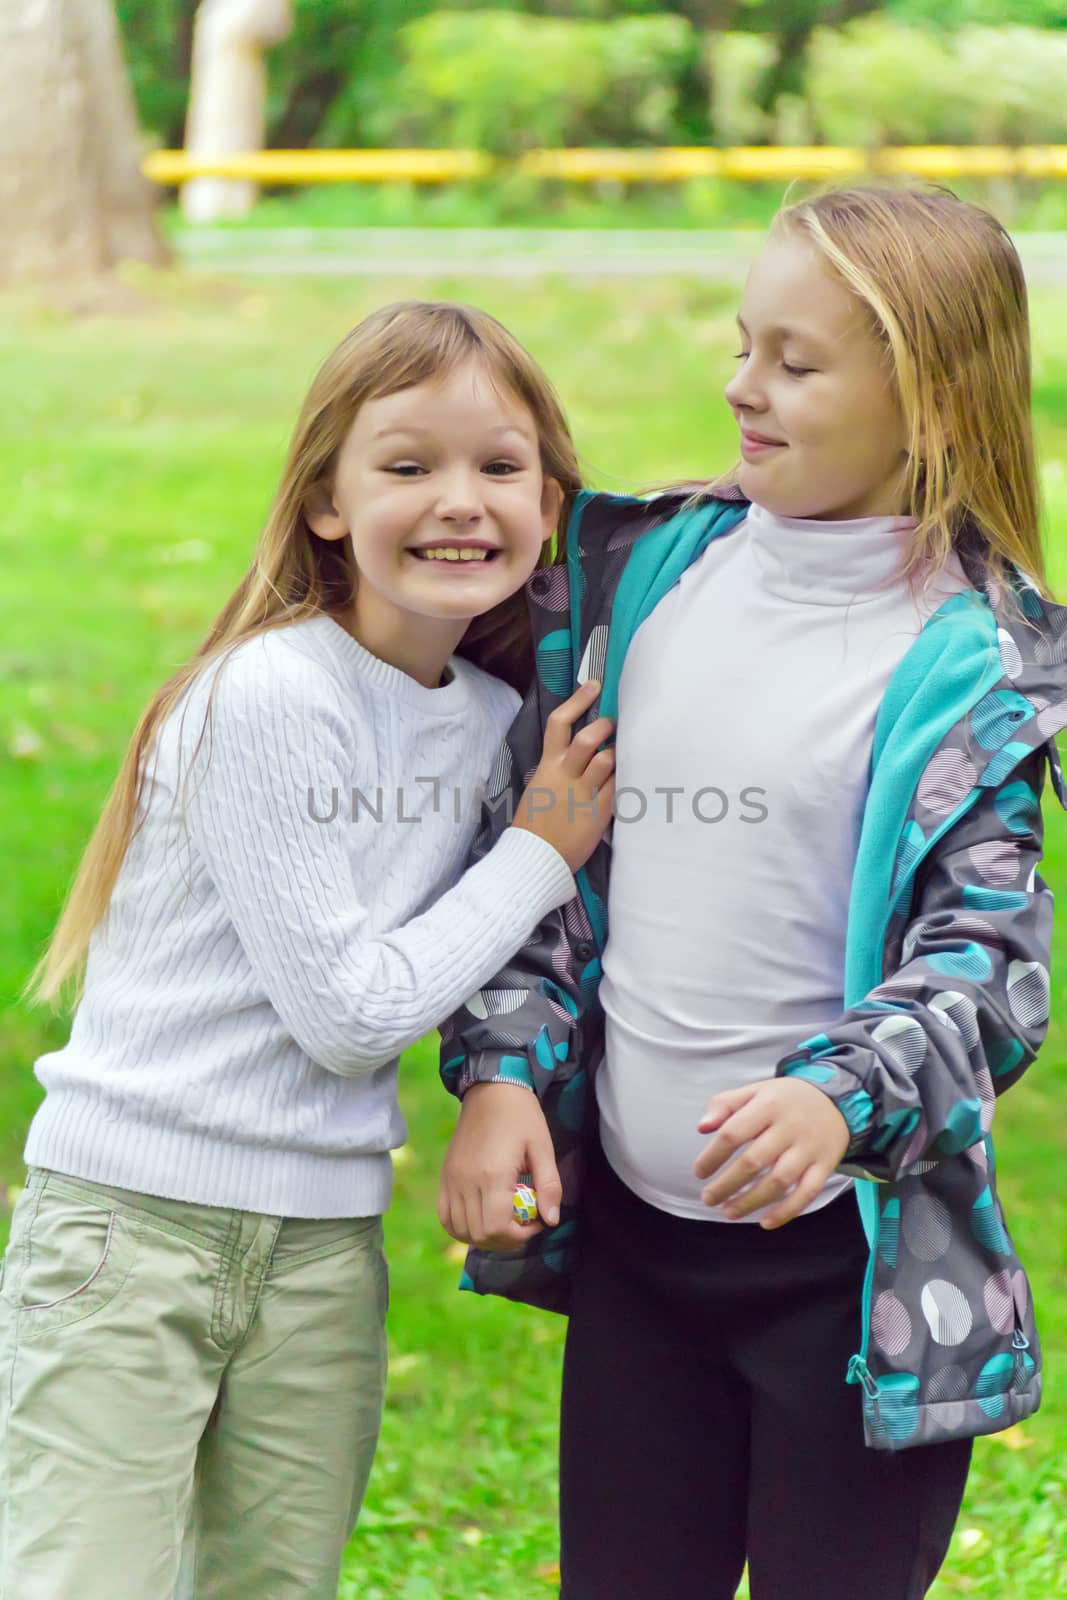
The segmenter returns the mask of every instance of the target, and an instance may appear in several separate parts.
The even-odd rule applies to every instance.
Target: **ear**
[[[541,502],[541,508],[543,532],[543,543],[551,539],[557,530],[564,499],[564,491],[556,478],[546,477],[543,483]]]
[[[306,497],[304,511],[307,522],[316,535],[327,540],[337,540],[346,536],[350,531],[344,519],[333,502],[330,487],[326,482],[322,481],[313,486]]]

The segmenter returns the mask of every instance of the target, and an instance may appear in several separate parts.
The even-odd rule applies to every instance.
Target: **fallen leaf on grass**
[[[465,1263],[468,1246],[459,1241],[451,1241],[444,1249],[442,1253],[447,1261],[454,1264],[461,1265]]]
[[[21,760],[39,760],[44,751],[44,743],[40,736],[26,723],[16,722],[8,743],[8,752],[13,758]]]
[[[1013,1451],[1023,1450],[1031,1447],[1035,1441],[1018,1423],[1000,1432],[989,1436],[990,1442],[997,1443]]]
[[[561,1576],[560,1565],[558,1561],[541,1566],[536,1570],[535,1576],[541,1581],[547,1584],[559,1584]]]
[[[479,1527],[471,1525],[464,1529],[460,1536],[463,1543],[474,1548],[482,1543],[483,1535],[482,1531]]]
[[[389,1364],[389,1373],[392,1378],[403,1376],[416,1368],[424,1359],[422,1352],[410,1352],[390,1357]]]
[[[968,1554],[979,1547],[985,1541],[986,1536],[983,1530],[971,1527],[960,1531],[957,1536],[957,1542],[961,1551]]]
[[[365,1531],[408,1527],[417,1521],[416,1513],[394,1512],[380,1512],[364,1506],[359,1515],[359,1527]]]

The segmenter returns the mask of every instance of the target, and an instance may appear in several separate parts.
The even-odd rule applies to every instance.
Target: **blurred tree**
[[[0,216],[0,284],[76,281],[102,276],[126,257],[161,264],[169,258],[155,219],[151,192],[139,169],[139,135],[116,22],[110,0],[36,0],[33,5],[0,4]]]
[[[401,36],[402,69],[391,95],[379,106],[373,130],[394,141],[483,149],[508,156],[533,147],[633,142],[666,143],[677,139],[677,83],[681,70],[699,50],[699,39],[685,18],[663,12],[604,21],[524,15],[513,11],[480,12],[476,15],[441,9],[406,25]],[[330,129],[339,145],[348,142],[343,95],[331,113]]]
[[[765,72],[753,87],[755,105],[768,125],[780,95],[802,93],[807,50],[816,26],[834,27],[881,8],[878,0],[749,0],[647,0],[517,0],[507,9],[565,17],[584,17],[608,20],[623,16],[676,14],[687,19],[698,33],[740,32],[776,35],[779,48],[767,56]],[[709,69],[710,55],[697,51],[678,80],[677,122],[684,137],[702,143],[710,134],[708,107],[714,92]],[[445,10],[467,9],[479,0],[452,0]]]
[[[337,143],[343,127],[343,143],[375,143],[382,109],[394,104],[402,62],[397,37],[402,26],[432,12],[497,11],[606,22],[629,17],[678,16],[690,22],[696,32],[740,31],[775,34],[782,41],[763,83],[755,87],[759,106],[769,112],[782,91],[799,90],[807,44],[816,23],[832,26],[877,8],[874,0],[667,0],[472,0],[334,0],[295,0],[293,31],[272,66],[267,111],[267,143],[275,148]],[[190,66],[191,21],[196,0],[118,0],[119,15],[130,44],[134,83],[143,122],[165,145],[180,143],[185,90]],[[708,52],[694,48],[673,82],[675,136],[699,143],[710,136]]]
[[[193,25],[198,0],[116,0],[116,11],[125,42],[131,80],[141,124],[152,142],[165,148],[180,148],[185,124],[192,51]]]
[[[778,51],[757,91],[758,104],[765,113],[772,115],[780,96],[803,94],[808,52],[816,27],[836,28],[856,18],[883,9],[875,0],[841,0],[827,5],[818,0],[747,0],[740,8],[740,18],[735,25],[747,31],[770,33],[777,37]]]
[[[394,79],[399,66],[398,33],[405,23],[439,7],[439,0],[296,0],[293,32],[272,71],[268,115],[268,143],[277,148],[296,148],[335,141],[325,135],[324,125],[342,92],[346,103],[346,119],[353,123],[355,144],[372,142],[362,129],[367,116],[386,92],[385,85]]]
[[[928,24],[952,32],[970,25],[1002,26],[1019,25],[1037,28],[1067,28],[1067,4],[1062,0],[889,0],[884,9],[895,20]]]
[[[806,109],[813,31],[818,26],[836,29],[870,13],[952,32],[974,25],[1017,25],[1067,29],[1067,0],[887,0],[881,7],[872,0],[444,0],[294,0],[294,30],[271,64],[267,108],[267,144],[274,146],[373,144],[385,137],[384,126],[402,112],[404,54],[398,41],[401,27],[430,13],[524,12],[538,19],[580,20],[608,24],[628,19],[673,17],[690,23],[696,44],[683,58],[672,57],[670,138],[697,143],[748,127],[751,137],[779,138],[787,122],[797,129],[810,120]],[[162,144],[180,144],[190,58],[190,39],[195,0],[115,0],[129,46],[132,76],[143,124]],[[755,50],[728,43],[714,90],[711,69],[724,37],[754,36]],[[730,76],[730,52],[744,52],[745,85],[743,98]],[[619,136],[625,142],[641,133],[624,129]],[[803,114],[783,119],[785,106]]]

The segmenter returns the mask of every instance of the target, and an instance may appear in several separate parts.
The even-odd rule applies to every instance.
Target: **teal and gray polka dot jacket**
[[[992,1130],[996,1100],[1032,1063],[1048,1028],[1053,895],[1037,872],[1043,837],[1040,800],[1047,764],[1059,803],[1067,799],[1054,737],[1067,723],[1067,609],[1044,599],[1016,567],[1010,573],[1011,594],[982,573],[972,546],[958,552],[975,587],[948,600],[926,623],[887,686],[876,724],[869,783],[848,915],[844,1012],[777,1062],[776,1074],[802,1076],[835,1101],[853,1135],[840,1171],[852,1176],[871,1251],[863,1295],[862,1341],[842,1379],[857,1385],[868,1445],[887,1450],[1000,1430],[1035,1411],[1040,1402],[1041,1357],[1031,1295],[998,1198]],[[611,828],[577,879],[581,893],[546,918],[517,957],[442,1029],[442,1077],[457,1095],[475,1081],[518,1081],[538,1093],[553,1136],[565,1196],[560,1223],[509,1255],[470,1251],[462,1286],[565,1311],[579,1206],[584,1128],[604,1039],[598,993],[611,861]],[[694,502],[676,494],[649,500],[583,493],[571,519],[566,562],[534,573],[527,585],[538,672],[504,744],[490,782],[472,859],[479,860],[498,838],[540,758],[546,716],[590,676],[604,681],[600,700],[587,719],[616,715],[621,664],[637,626],[714,537],[729,537],[746,509],[730,492]]]

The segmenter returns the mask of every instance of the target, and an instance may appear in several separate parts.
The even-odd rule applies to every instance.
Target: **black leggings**
[[[849,1356],[859,1349],[861,1286],[868,1253],[855,1199],[851,1192],[777,1230],[675,1217],[644,1203],[618,1179],[597,1148],[592,1155],[583,1200],[580,1247],[564,1364],[561,1451],[561,1600],[731,1600],[748,1559],[752,1600],[920,1600],[943,1562],[962,1498],[972,1451],[969,1439],[886,1454],[863,1445],[860,1390],[844,1381]]]

